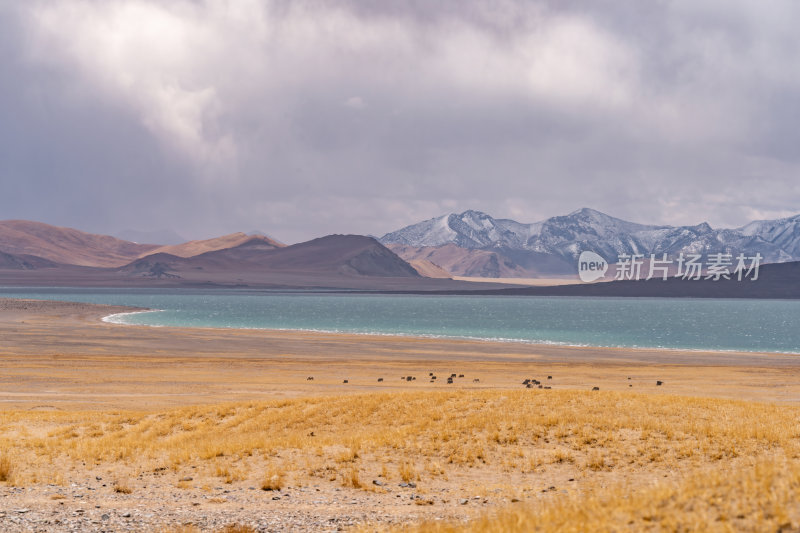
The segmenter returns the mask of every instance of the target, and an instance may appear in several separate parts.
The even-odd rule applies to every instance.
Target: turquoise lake
[[[0,297],[46,299],[145,307],[158,311],[114,316],[108,320],[121,323],[156,326],[275,329],[460,338],[586,346],[639,347],[702,350],[723,350],[800,353],[800,301],[778,300],[523,297],[351,294],[307,292],[232,290],[145,289],[0,288]]]

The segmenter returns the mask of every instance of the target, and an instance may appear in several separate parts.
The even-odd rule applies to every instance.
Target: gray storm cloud
[[[237,230],[262,229],[289,243],[330,232],[380,233],[449,211],[474,208],[527,223],[586,205],[626,218],[649,223],[740,225],[752,219],[800,213],[797,139],[799,71],[793,67],[800,41],[791,25],[800,10],[793,1],[769,3],[695,1],[654,3],[578,2],[323,2],[64,0],[60,2],[5,2],[0,5],[0,167],[2,218],[30,218],[97,231],[171,228],[191,238]]]

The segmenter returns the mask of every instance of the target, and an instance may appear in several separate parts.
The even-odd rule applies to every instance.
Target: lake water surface
[[[112,316],[108,320],[120,323],[156,326],[277,329],[478,339],[571,345],[800,353],[800,301],[774,300],[550,297],[345,294],[336,293],[237,290],[144,289],[0,288],[0,297],[34,298],[144,307],[157,310],[153,312]]]

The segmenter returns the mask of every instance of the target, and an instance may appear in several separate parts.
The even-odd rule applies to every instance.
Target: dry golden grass
[[[126,494],[130,494],[134,491],[127,482],[121,480],[114,483],[113,487],[114,493]]]
[[[399,465],[398,470],[399,477],[405,482],[409,482],[418,480],[419,476],[416,470],[413,465],[410,461],[404,461]]]
[[[685,460],[712,461],[781,447],[795,452],[800,429],[799,407],[720,400],[605,392],[515,391],[468,391],[377,394],[183,408],[154,414],[124,413],[56,413],[0,412],[0,444],[24,460],[26,455],[51,458],[62,456],[85,462],[134,464],[141,459],[178,465],[195,460],[207,461],[260,454],[267,457],[286,449],[303,450],[311,455],[334,454],[336,461],[349,464],[377,451],[391,451],[397,465],[431,458],[443,464],[472,465],[496,461],[498,452],[540,452],[545,462],[572,463],[590,452],[604,450],[604,461],[617,465],[633,461],[641,464],[668,463]],[[46,436],[24,432],[30,424],[49,428]]]
[[[799,406],[628,393],[553,390],[457,391],[384,393],[181,408],[157,413],[70,413],[0,412],[0,446],[24,475],[15,483],[32,483],[37,465],[59,462],[119,467],[140,472],[162,470],[176,474],[191,464],[211,478],[254,479],[265,490],[280,490],[288,483],[302,483],[304,479],[320,479],[367,491],[373,487],[359,478],[374,475],[387,481],[419,482],[422,495],[426,485],[451,478],[502,480],[509,475],[535,480],[553,470],[577,478],[567,494],[556,491],[541,496],[533,507],[524,502],[466,526],[471,531],[575,531],[615,529],[696,529],[707,524],[737,530],[760,521],[776,528],[788,524],[800,526],[800,456],[800,410]],[[465,526],[449,524],[422,525],[418,531],[453,531]],[[414,503],[430,506],[435,500],[424,496]]]
[[[226,484],[231,484],[236,481],[240,481],[246,478],[245,474],[240,470],[218,462],[214,466],[214,474],[215,476],[223,479]]]
[[[353,488],[362,488],[363,486],[359,478],[359,474],[358,469],[353,465],[345,474],[343,480],[343,486]]]
[[[200,529],[195,526],[191,525],[183,525],[179,526],[170,526],[160,529],[158,533],[200,533]]]
[[[12,462],[8,456],[3,453],[0,457],[0,482],[7,482],[11,480],[13,468]]]
[[[779,459],[760,461],[746,468],[727,471],[716,469],[703,469],[675,482],[665,482],[635,490],[628,486],[594,487],[579,494],[572,494],[559,498],[542,500],[526,505],[515,504],[467,523],[427,522],[414,527],[386,528],[361,526],[357,531],[371,531],[425,533],[483,532],[488,533],[556,532],[671,531],[795,531],[800,518],[800,509],[797,499],[800,488],[800,464]]]
[[[215,533],[256,533],[257,530],[250,526],[238,524],[231,524],[219,529],[215,530]],[[199,528],[193,525],[182,525],[178,526],[171,526],[160,529],[158,533],[200,533],[201,531]]]
[[[285,474],[281,471],[274,467],[270,467],[265,474],[260,488],[265,491],[278,491],[283,488],[285,481]]]
[[[253,527],[245,525],[233,524],[227,526],[222,529],[219,533],[256,533],[256,531]]]

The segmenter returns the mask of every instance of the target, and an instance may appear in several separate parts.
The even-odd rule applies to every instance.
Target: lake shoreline
[[[379,338],[384,337],[453,340],[472,342],[505,343],[539,346],[551,346],[572,348],[637,350],[658,351],[702,354],[707,353],[742,353],[762,355],[781,355],[800,356],[800,352],[723,349],[677,348],[658,346],[637,346],[582,344],[574,344],[566,342],[546,342],[533,340],[506,338],[476,337],[451,335],[436,335],[408,333],[341,331],[321,329],[287,328],[230,326],[182,326],[162,324],[140,324],[127,322],[116,317],[161,312],[157,309],[116,313],[102,317],[101,321],[115,325],[183,329],[192,329],[230,331],[242,330],[249,331],[288,332],[339,335],[350,335]]]
[[[450,387],[481,388],[520,388],[523,378],[552,379],[547,385],[559,388],[612,390],[792,402],[800,401],[800,360],[796,356],[766,353],[704,352],[560,346],[425,338],[266,330],[179,328],[117,325],[100,321],[104,315],[143,310],[65,302],[0,299],[0,335],[5,340],[0,350],[0,366],[9,380],[0,390],[0,400],[6,408],[49,404],[87,408],[157,408],[179,404],[384,391],[446,390]],[[449,386],[443,378],[453,373],[466,375]],[[417,379],[409,382],[399,378],[410,376]],[[429,373],[439,376],[431,383]]]

